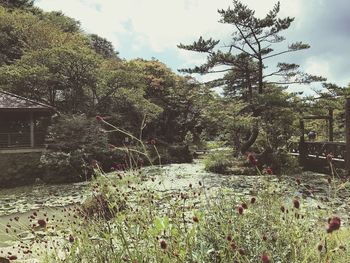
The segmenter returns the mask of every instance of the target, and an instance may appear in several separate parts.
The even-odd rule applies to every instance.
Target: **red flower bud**
[[[96,117],[97,122],[98,121],[103,121],[103,117],[102,117],[98,115]]]
[[[167,244],[165,240],[161,240],[160,243],[160,244],[161,249],[165,249],[164,250],[167,248]]]
[[[238,209],[238,213],[242,215],[243,214],[244,208],[241,206],[239,206]]]
[[[192,218],[195,223],[198,223],[199,221],[198,217],[196,216],[195,216]]]
[[[294,200],[293,198],[293,204],[294,208],[299,209],[300,207],[300,201],[299,200],[295,198]]]
[[[327,233],[332,233],[334,231],[339,229],[341,225],[341,219],[339,217],[335,216],[333,217],[329,220],[329,224],[327,229]]]
[[[261,257],[261,261],[264,263],[270,263],[271,262],[269,256],[265,254],[264,253]]]
[[[39,219],[37,223],[38,223],[39,226],[43,228],[46,227],[46,221],[43,219]]]
[[[272,169],[269,167],[267,168],[265,169],[267,170],[265,170],[267,174],[272,175],[273,173]]]
[[[257,160],[254,153],[249,153],[247,157],[247,158],[252,165],[255,166],[258,164]]]
[[[252,203],[250,204],[254,204],[256,201],[256,197],[252,197],[250,202]]]
[[[241,205],[244,209],[248,209],[248,207],[246,203],[242,203]]]
[[[7,258],[10,260],[17,260],[17,256],[13,255],[12,255]]]

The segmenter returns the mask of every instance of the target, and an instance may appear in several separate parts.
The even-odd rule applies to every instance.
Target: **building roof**
[[[6,91],[0,90],[0,111],[32,111],[55,111],[55,109],[51,106],[20,96]]]

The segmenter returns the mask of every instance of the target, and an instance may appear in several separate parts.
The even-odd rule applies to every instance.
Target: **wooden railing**
[[[305,158],[309,157],[312,158],[325,159],[328,154],[331,154],[335,160],[340,161],[345,161],[346,155],[346,142],[306,142],[302,143],[296,142],[291,142],[288,146],[288,150],[291,154],[304,156]]]
[[[0,133],[0,148],[4,149],[5,148],[30,148],[31,146],[30,137],[30,133],[17,132],[14,132],[10,133]],[[40,147],[44,146],[45,140],[45,134],[42,132],[36,132],[34,136],[34,147]]]

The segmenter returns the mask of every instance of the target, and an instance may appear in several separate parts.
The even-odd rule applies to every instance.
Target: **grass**
[[[310,205],[301,195],[294,196],[298,191],[280,183],[269,182],[267,178],[258,178],[250,196],[238,197],[228,188],[209,194],[203,182],[195,182],[179,192],[157,192],[149,188],[144,189],[144,183],[148,181],[147,175],[136,171],[130,171],[123,174],[108,176],[101,173],[91,184],[91,196],[83,206],[67,208],[64,222],[50,218],[45,226],[38,229],[37,219],[41,216],[35,215],[32,223],[36,223],[34,243],[42,244],[43,249],[37,252],[43,262],[262,262],[262,256],[268,257],[269,262],[337,262],[341,263],[350,261],[350,230],[344,214],[340,215],[342,222],[340,229],[327,234],[328,218],[334,216],[331,206],[319,203],[321,209],[314,205]],[[344,182],[342,188],[350,189],[350,182]],[[300,207],[296,208],[293,200],[298,200]],[[26,247],[21,253],[30,250]],[[31,225],[27,229],[34,229]],[[44,250],[45,245],[50,248]]]

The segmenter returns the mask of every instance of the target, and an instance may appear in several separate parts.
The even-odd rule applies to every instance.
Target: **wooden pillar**
[[[346,147],[345,166],[345,167],[346,170],[349,176],[350,172],[350,98],[348,98],[346,99],[345,108],[345,129]]]
[[[307,156],[307,149],[306,149],[304,133],[305,133],[304,126],[304,120],[300,120],[300,133],[299,150],[299,164],[302,166],[304,166],[306,162]]]
[[[30,147],[34,147],[35,143],[34,138],[34,119],[33,112],[30,112]]]
[[[333,109],[329,109],[329,124],[328,122],[329,128],[328,126],[329,130],[328,133],[329,137],[329,141],[332,142],[333,142],[334,138],[333,131],[333,122],[334,124],[333,115]]]

